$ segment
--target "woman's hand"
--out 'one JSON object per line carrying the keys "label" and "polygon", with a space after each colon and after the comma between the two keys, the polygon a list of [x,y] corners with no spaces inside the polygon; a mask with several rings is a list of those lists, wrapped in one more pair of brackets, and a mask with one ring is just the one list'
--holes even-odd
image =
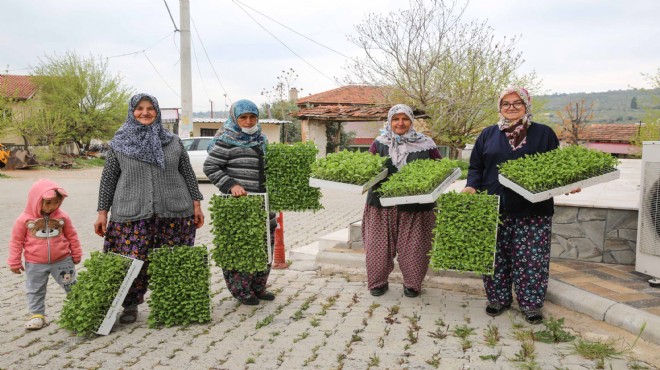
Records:
{"label": "woman's hand", "polygon": [[195,200],[194,202],[193,200],[194,208],[194,222],[197,229],[201,228],[204,224],[204,215],[201,208],[201,204],[199,200]]}
{"label": "woman's hand", "polygon": [[22,271],[24,271],[24,267],[22,266],[15,268],[11,268],[11,271],[16,274],[21,274]]}
{"label": "woman's hand", "polygon": [[94,229],[96,234],[102,237],[104,237],[107,229],[107,211],[99,211],[98,214],[96,222],[94,224]]}
{"label": "woman's hand", "polygon": [[241,185],[237,184],[230,189],[232,195],[236,197],[245,196],[247,195],[247,193],[243,187]]}
{"label": "woman's hand", "polygon": [[474,194],[476,193],[476,189],[472,187],[467,186],[460,192],[463,193]]}

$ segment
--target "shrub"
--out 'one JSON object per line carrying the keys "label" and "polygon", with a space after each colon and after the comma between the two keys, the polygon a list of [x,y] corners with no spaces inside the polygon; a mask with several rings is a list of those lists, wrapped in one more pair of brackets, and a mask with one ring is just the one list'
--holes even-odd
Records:
{"label": "shrub", "polygon": [[310,210],[315,211],[323,208],[320,202],[321,194],[320,189],[308,186],[312,163],[316,160],[317,149],[311,141],[304,143],[296,143],[292,145],[279,143],[272,143],[268,145],[265,158],[266,164],[266,183],[269,199],[269,209],[274,212],[283,211],[303,211]]}

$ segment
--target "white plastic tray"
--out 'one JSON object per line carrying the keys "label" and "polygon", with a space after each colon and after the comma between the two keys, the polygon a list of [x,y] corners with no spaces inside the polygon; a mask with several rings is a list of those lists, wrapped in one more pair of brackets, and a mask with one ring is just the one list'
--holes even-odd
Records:
{"label": "white plastic tray", "polygon": [[104,319],[96,333],[100,335],[108,335],[114,325],[121,308],[124,300],[135,278],[136,278],[142,267],[144,262],[141,260],[130,258],[131,257],[122,256],[122,257],[131,259],[132,262],[120,287]]}
{"label": "white plastic tray", "polygon": [[444,181],[430,193],[426,194],[411,196],[380,198],[381,205],[386,207],[391,206],[405,204],[422,204],[435,202],[442,192],[443,192],[457,179],[461,176],[461,168],[456,168]]}
{"label": "white plastic tray", "polygon": [[387,176],[387,169],[385,169],[369,181],[362,185],[357,185],[314,178],[309,178],[309,186],[313,187],[322,188],[330,188],[339,190],[343,190],[349,192],[359,194],[363,194],[376,184],[382,180]]}
{"label": "white plastic tray", "polygon": [[620,178],[620,170],[617,169],[611,172],[586,179],[560,187],[551,189],[537,193],[532,193],[510,180],[500,174],[498,177],[499,181],[502,185],[511,189],[522,196],[529,201],[534,203],[549,199],[555,196],[565,194],[578,187],[582,189],[591,186]]}

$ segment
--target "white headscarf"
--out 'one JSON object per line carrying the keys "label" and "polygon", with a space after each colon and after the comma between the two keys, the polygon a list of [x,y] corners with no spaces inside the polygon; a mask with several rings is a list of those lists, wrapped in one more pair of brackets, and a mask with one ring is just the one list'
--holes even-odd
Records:
{"label": "white headscarf", "polygon": [[[438,147],[431,138],[423,134],[416,132],[414,128],[414,116],[413,111],[409,106],[402,104],[398,104],[389,109],[387,122],[384,125],[385,133],[377,137],[376,140],[381,143],[388,146],[389,150],[389,155],[392,159],[393,164],[399,169],[405,165],[409,153],[424,151]],[[408,131],[403,135],[398,135],[392,131],[391,124],[393,116],[400,113],[405,114],[411,121],[411,125]]]}

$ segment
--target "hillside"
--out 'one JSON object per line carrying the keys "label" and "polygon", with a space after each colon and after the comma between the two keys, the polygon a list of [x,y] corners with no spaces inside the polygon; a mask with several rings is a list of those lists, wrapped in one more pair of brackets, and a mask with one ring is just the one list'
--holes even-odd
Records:
{"label": "hillside", "polygon": [[[649,110],[660,116],[660,89],[631,89],[592,93],[582,93],[542,95],[533,98],[535,103],[534,112],[534,120],[544,123],[553,125],[561,122],[557,114],[569,103],[580,102],[583,98],[587,104],[594,101],[593,117],[589,122],[596,123],[636,123],[642,121]],[[637,109],[631,109],[631,101],[636,97]]]}

